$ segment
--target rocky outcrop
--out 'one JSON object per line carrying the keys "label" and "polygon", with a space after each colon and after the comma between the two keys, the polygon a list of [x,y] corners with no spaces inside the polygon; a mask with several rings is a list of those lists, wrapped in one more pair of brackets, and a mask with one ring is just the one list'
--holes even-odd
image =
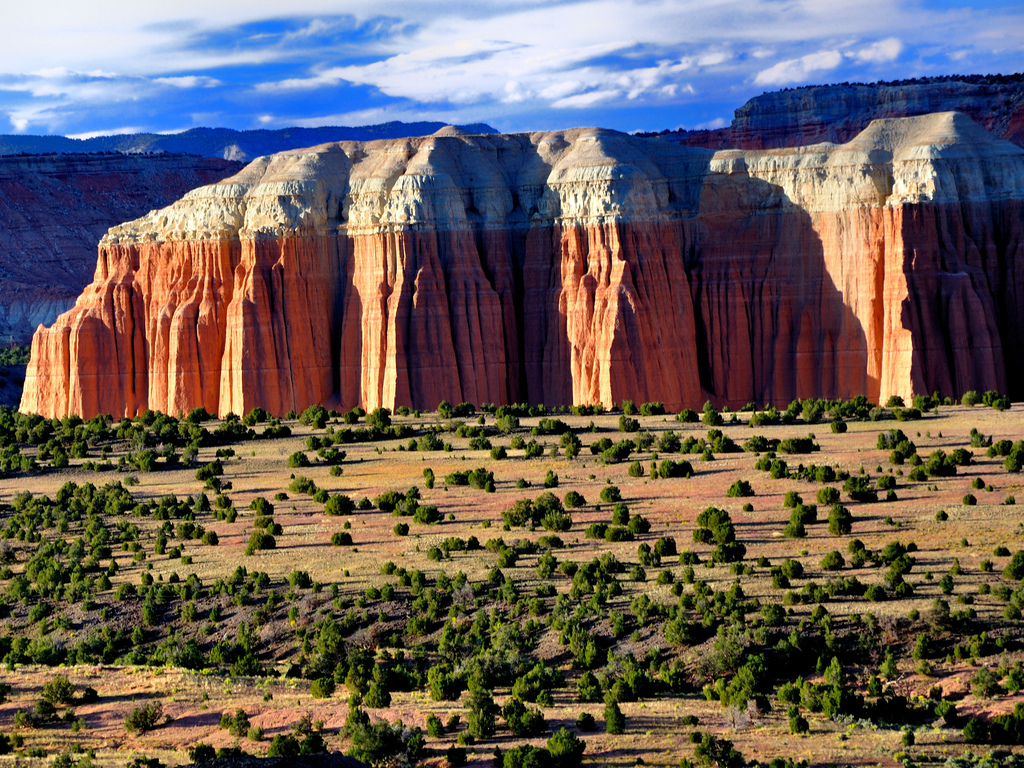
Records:
{"label": "rocky outcrop", "polygon": [[1024,75],[996,76],[956,76],[885,83],[809,86],[766,93],[751,99],[738,109],[730,127],[708,131],[676,132],[668,136],[686,145],[717,149],[728,148],[759,149],[803,146],[826,141],[837,143],[850,141],[874,120],[918,116],[948,111],[964,113],[995,135],[1024,147]]}
{"label": "rocky outcrop", "polygon": [[95,244],[111,226],[173,202],[190,189],[222,179],[243,167],[240,163],[185,156],[64,155],[0,157],[0,232],[4,236],[0,256],[0,343],[28,344],[37,325],[52,323],[59,314],[68,309],[91,279],[96,261]]}
{"label": "rocky outcrop", "polygon": [[21,409],[49,415],[135,414],[147,407],[181,414],[195,407],[240,414],[257,405],[279,413],[320,402],[338,406],[433,408],[441,400],[503,403],[524,400],[556,404],[659,400],[674,408],[699,406],[706,398],[732,406],[813,396],[844,397],[999,389],[1020,397],[1024,322],[1024,150],[996,139],[963,115],[947,113],[911,119],[876,121],[848,144],[761,151],[707,151],[595,129],[503,136],[465,136],[453,131],[418,139],[329,145],[257,159],[232,179],[191,192],[170,207],[113,229],[102,239],[95,278],[71,310],[35,334]]}

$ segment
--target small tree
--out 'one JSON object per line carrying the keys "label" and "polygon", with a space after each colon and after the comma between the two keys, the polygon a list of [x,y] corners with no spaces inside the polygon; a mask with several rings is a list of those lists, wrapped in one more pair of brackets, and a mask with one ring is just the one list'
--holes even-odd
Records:
{"label": "small tree", "polygon": [[335,693],[335,683],[333,677],[322,677],[313,681],[310,688],[310,693],[313,698],[329,698]]}
{"label": "small tree", "polygon": [[821,562],[822,569],[826,571],[831,571],[840,570],[845,565],[845,561],[842,555],[837,550],[833,550],[824,556]]}
{"label": "small tree", "polygon": [[480,687],[473,688],[468,704],[467,729],[474,738],[485,738],[493,735],[496,730],[496,716],[499,711],[490,692]]}
{"label": "small tree", "polygon": [[152,730],[158,726],[163,716],[162,703],[154,701],[139,707],[133,708],[126,717],[124,723],[126,730],[138,734]]}
{"label": "small tree", "polygon": [[57,674],[43,685],[42,698],[54,705],[61,704],[70,704],[74,701],[75,687],[65,675]]}
{"label": "small tree", "polygon": [[580,739],[564,727],[560,727],[547,742],[547,748],[554,765],[564,768],[579,768],[582,762],[582,756],[586,749],[586,742]]}
{"label": "small tree", "polygon": [[622,734],[625,730],[625,717],[620,708],[617,701],[607,696],[605,704],[604,713],[606,728],[606,732],[610,734]]}
{"label": "small tree", "polygon": [[727,497],[734,498],[751,497],[756,494],[748,481],[741,479],[734,482],[727,491]]}
{"label": "small tree", "polygon": [[234,716],[227,713],[222,714],[220,721],[220,727],[229,731],[232,736],[239,737],[247,734],[250,728],[250,721],[247,715],[243,709],[240,708],[235,711]]}

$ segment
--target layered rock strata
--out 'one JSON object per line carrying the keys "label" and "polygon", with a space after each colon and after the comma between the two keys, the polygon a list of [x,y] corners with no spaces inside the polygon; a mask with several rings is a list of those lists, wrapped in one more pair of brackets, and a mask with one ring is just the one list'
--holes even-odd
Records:
{"label": "layered rock strata", "polygon": [[1005,76],[954,76],[889,83],[850,83],[801,87],[766,93],[751,99],[735,111],[735,116],[730,126],[714,130],[670,132],[666,137],[687,145],[716,149],[728,148],[759,149],[799,146],[826,141],[840,143],[850,141],[873,120],[917,116],[954,110],[966,114],[996,136],[1024,147],[1024,74]]}
{"label": "layered rock strata", "polygon": [[110,227],[171,203],[191,189],[220,180],[241,170],[242,164],[222,160],[176,155],[149,155],[82,154],[0,157],[0,276],[0,344],[28,344],[37,325],[50,323],[74,304],[76,298],[89,283],[96,263],[95,244]]}
{"label": "layered rock strata", "polygon": [[596,129],[499,136],[436,135],[419,139],[333,144],[257,159],[232,179],[191,192],[172,206],[111,230],[101,242],[95,278],[72,309],[35,335],[21,409],[50,416],[137,413],[148,408],[182,414],[199,405],[222,414],[261,406],[279,414],[320,402],[336,406],[434,408],[440,400],[503,403],[525,400],[553,405],[658,400],[673,408],[789,401],[794,397],[909,396],[916,392],[998,388],[1020,397],[1024,318],[1024,150],[996,139],[963,115],[944,113],[920,118],[876,121],[850,143],[764,151],[708,151]]}

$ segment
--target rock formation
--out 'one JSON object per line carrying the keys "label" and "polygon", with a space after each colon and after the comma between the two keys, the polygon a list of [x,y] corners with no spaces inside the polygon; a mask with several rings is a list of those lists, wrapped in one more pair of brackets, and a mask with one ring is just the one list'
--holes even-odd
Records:
{"label": "rock formation", "polygon": [[918,118],[876,121],[847,144],[758,151],[710,151],[595,129],[516,135],[467,136],[451,130],[420,139],[339,143],[259,158],[229,180],[191,192],[169,207],[110,230],[101,242],[95,277],[72,309],[35,334],[21,410],[52,416],[137,413],[148,408],[182,414],[199,405],[222,414],[261,406],[277,414],[309,405],[434,408],[440,400],[561,404],[661,400],[671,407],[699,407],[706,398],[735,408],[748,402],[784,404],[795,397],[909,396],[918,392],[999,389],[1020,397],[1024,354],[1024,150],[997,139],[962,114],[942,113]]}
{"label": "rock formation", "polygon": [[48,324],[70,307],[91,278],[96,259],[95,244],[111,226],[174,202],[190,189],[219,180],[239,170],[243,164],[188,156],[65,155],[0,157],[0,232],[4,235],[0,257],[0,343],[28,344],[38,323]]}
{"label": "rock formation", "polygon": [[736,110],[731,126],[710,131],[674,132],[666,136],[687,145],[716,149],[729,148],[758,149],[800,146],[826,141],[840,143],[849,141],[876,119],[918,116],[947,111],[963,112],[995,135],[1024,147],[1024,74],[1005,76],[952,76],[883,83],[808,86],[766,93],[752,99]]}

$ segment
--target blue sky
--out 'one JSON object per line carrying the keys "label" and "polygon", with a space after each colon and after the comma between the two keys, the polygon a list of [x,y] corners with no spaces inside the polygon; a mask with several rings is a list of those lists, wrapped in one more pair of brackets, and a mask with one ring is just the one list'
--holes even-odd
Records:
{"label": "blue sky", "polygon": [[506,132],[597,125],[628,131],[722,126],[743,101],[764,91],[804,84],[903,78],[934,74],[1024,71],[1024,2],[936,0],[511,0],[391,2],[222,0],[91,0],[38,0],[5,5],[0,33],[0,132],[77,135],[146,131],[172,132],[198,126],[245,128],[368,124],[394,120],[484,121]]}

